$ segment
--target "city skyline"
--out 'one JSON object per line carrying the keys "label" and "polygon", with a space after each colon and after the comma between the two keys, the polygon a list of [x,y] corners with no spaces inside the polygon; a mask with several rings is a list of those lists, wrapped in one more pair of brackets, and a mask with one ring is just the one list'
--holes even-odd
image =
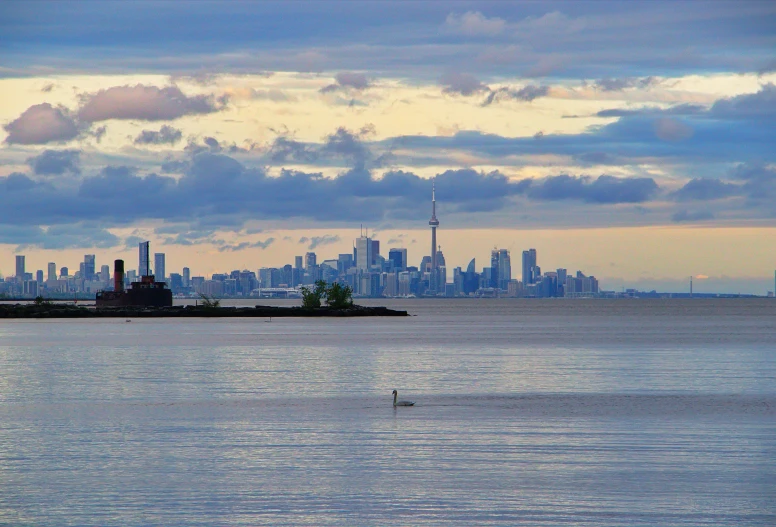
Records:
{"label": "city skyline", "polygon": [[[658,277],[635,278],[627,279],[612,277],[600,272],[602,266],[586,265],[583,260],[593,260],[588,253],[584,259],[563,257],[564,251],[556,251],[557,244],[534,240],[526,243],[523,247],[535,245],[549,263],[551,270],[556,265],[564,264],[570,268],[585,269],[598,276],[608,289],[617,290],[628,288],[680,292],[688,290],[690,275],[695,281],[695,291],[701,292],[734,294],[739,293],[763,295],[774,289],[773,272],[765,269],[762,276],[751,278],[716,277],[703,274],[684,273],[680,276]],[[156,247],[155,251],[165,251],[168,268],[180,270],[184,267],[189,267],[193,274],[204,275],[227,272],[235,268],[256,270],[261,267],[281,266],[294,258],[312,250],[334,254],[352,251],[359,236],[358,230],[354,230],[350,241],[338,236],[336,240],[329,234],[306,236],[285,241],[287,250],[279,253],[269,248],[260,252],[257,258],[235,258],[231,253],[221,254],[224,262],[219,266],[203,265],[197,252],[188,257],[181,255],[178,247],[172,246],[174,252],[167,252],[171,248],[152,243]],[[450,268],[459,267],[465,268],[472,257],[476,258],[480,272],[495,245],[481,240],[478,231],[462,232],[467,235],[465,246],[480,248],[450,258],[449,250],[446,258],[452,261]],[[73,250],[69,251],[45,251],[41,253],[24,253],[28,269],[47,270],[52,254],[58,270],[62,261],[76,263],[83,260],[84,251]],[[407,244],[408,259],[412,265],[419,264],[424,245],[423,236],[428,239],[428,231],[415,230],[399,233],[406,235],[398,239],[395,234],[388,240]],[[116,258],[121,258],[129,262],[137,261],[137,246],[118,250],[93,250],[100,261],[111,263]],[[753,243],[757,236],[751,236],[751,240],[740,239],[740,233],[733,232],[729,247]],[[566,231],[570,236],[588,234],[592,239],[596,233],[580,231]],[[542,238],[558,241],[558,232],[546,232]],[[0,261],[0,269],[10,262],[13,266],[14,253],[10,253],[8,260]],[[698,243],[696,233],[689,233],[686,243]],[[461,237],[462,230],[446,231],[447,236]],[[508,246],[519,255],[521,249],[514,241]],[[323,244],[310,249],[316,238],[324,240]],[[578,238],[574,242],[589,250],[589,245]],[[652,239],[656,246],[660,244],[660,232]],[[713,242],[708,247],[713,254],[718,250]],[[701,261],[697,267],[709,269],[709,264]],[[15,275],[11,266],[11,272],[0,274],[6,277]],[[645,252],[652,248],[646,244],[639,249]],[[526,239],[532,238],[530,230],[526,235]],[[623,239],[624,244],[634,242]],[[456,247],[452,242],[446,247]]]}
{"label": "city skyline", "polygon": [[[352,252],[338,254],[336,259],[321,258],[313,251],[294,256],[294,263],[276,267],[262,267],[255,272],[246,268],[200,276],[192,276],[190,266],[183,267],[180,273],[166,273],[166,254],[155,252],[151,269],[150,241],[139,242],[137,247],[138,267],[125,273],[123,260],[115,260],[126,286],[146,276],[155,276],[157,282],[164,281],[174,294],[219,297],[249,297],[270,290],[299,292],[300,287],[309,287],[320,280],[347,284],[356,296],[373,297],[459,297],[463,296],[508,297],[606,297],[636,294],[640,288],[623,288],[622,293],[601,288],[598,279],[579,270],[574,272],[564,267],[542,272],[536,248],[522,250],[520,273],[513,278],[510,249],[492,248],[490,255],[490,266],[481,265],[481,272],[477,272],[476,257],[472,257],[465,269],[461,266],[453,267],[451,280],[436,232],[440,222],[436,215],[435,182],[432,178],[430,233],[430,255],[423,256],[418,266],[411,266],[406,248],[390,247],[387,258],[381,254],[380,241],[369,237],[368,229],[361,226],[358,238],[353,241]],[[0,283],[0,293],[33,296],[40,294],[91,293],[111,289],[111,280],[118,282],[115,274],[112,279],[108,265],[102,265],[100,273],[96,273],[95,254],[85,254],[78,270],[71,277],[67,267],[62,267],[58,278],[55,261],[47,263],[48,277],[44,282],[44,270],[37,270],[35,275],[26,271],[26,255],[15,256],[16,275]],[[689,295],[693,296],[693,280],[709,278],[689,276]],[[774,272],[774,290],[767,293],[774,297],[776,289],[776,272]],[[681,293],[677,291],[660,291],[659,293]]]}
{"label": "city skyline", "polygon": [[696,287],[731,293],[768,291],[776,261],[775,235],[776,159],[772,144],[776,129],[776,8],[766,2],[477,2],[411,2],[398,9],[383,3],[347,6],[324,1],[312,3],[228,3],[215,15],[204,4],[180,2],[103,6],[88,2],[12,3],[0,21],[8,45],[0,61],[0,161],[0,274],[14,273],[14,254],[25,254],[30,266],[45,270],[49,261],[80,262],[83,253],[127,258],[142,239],[164,253],[169,270],[194,261],[204,275],[235,267],[277,266],[308,250],[346,251],[364,224],[385,246],[403,246],[416,261],[429,252],[427,193],[435,179],[446,267],[466,266],[472,255],[485,262],[494,246],[518,252],[533,247],[551,263],[587,270],[612,287],[677,290],[695,276]]}
{"label": "city skyline", "polygon": [[122,291],[134,282],[157,281],[177,295],[204,295],[212,297],[245,297],[258,296],[270,290],[285,294],[301,292],[300,288],[310,287],[322,280],[328,284],[338,282],[349,287],[354,295],[365,297],[463,297],[468,296],[505,297],[557,297],[596,296],[600,293],[598,280],[579,271],[570,275],[565,268],[543,273],[538,265],[536,248],[523,251],[523,281],[512,277],[510,250],[493,248],[489,266],[483,266],[477,273],[476,256],[471,259],[465,270],[460,266],[452,269],[452,282],[448,273],[445,258],[437,239],[437,229],[440,223],[436,215],[435,180],[431,182],[430,255],[423,256],[418,266],[410,266],[406,248],[389,247],[387,258],[381,255],[380,241],[369,237],[368,229],[361,228],[360,236],[353,243],[352,252],[338,254],[337,259],[321,259],[320,264],[315,251],[295,256],[293,265],[287,264],[279,268],[263,267],[254,272],[247,269],[202,276],[191,276],[191,269],[185,266],[180,273],[166,273],[166,254],[155,252],[151,268],[150,241],[138,242],[138,265],[135,270],[127,269],[122,259],[114,261],[115,272],[111,277],[109,265],[103,265],[97,274],[95,254],[85,254],[77,272],[70,275],[68,267],[62,267],[57,277],[55,261],[47,263],[48,275],[44,281],[44,271],[26,272],[26,255],[16,255],[15,275],[0,283],[0,291],[3,295],[36,297],[41,295],[98,294],[103,291]]}

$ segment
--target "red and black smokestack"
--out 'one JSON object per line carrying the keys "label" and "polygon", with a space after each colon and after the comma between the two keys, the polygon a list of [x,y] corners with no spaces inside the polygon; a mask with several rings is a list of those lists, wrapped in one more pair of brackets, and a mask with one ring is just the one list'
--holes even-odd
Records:
{"label": "red and black smokestack", "polygon": [[120,259],[114,260],[114,291],[119,292],[124,292],[124,261]]}

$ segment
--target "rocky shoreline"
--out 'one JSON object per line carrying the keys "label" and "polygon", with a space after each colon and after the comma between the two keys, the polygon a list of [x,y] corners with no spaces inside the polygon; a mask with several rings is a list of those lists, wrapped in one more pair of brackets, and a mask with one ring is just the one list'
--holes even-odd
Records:
{"label": "rocky shoreline", "polygon": [[100,308],[57,304],[15,304],[13,305],[0,305],[0,318],[118,318],[165,318],[188,317],[211,318],[236,317],[255,317],[260,318],[283,317],[359,317],[390,316],[409,316],[407,311],[390,309],[385,307],[375,307],[355,306],[344,309],[333,309],[326,307],[307,309],[300,306],[294,307],[258,306],[252,307],[215,307],[193,306],[151,307],[104,307]]}

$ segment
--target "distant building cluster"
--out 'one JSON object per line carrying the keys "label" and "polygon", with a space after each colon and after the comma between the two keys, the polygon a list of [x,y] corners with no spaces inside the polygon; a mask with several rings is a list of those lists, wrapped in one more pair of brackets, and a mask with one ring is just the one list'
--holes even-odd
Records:
{"label": "distant building cluster", "polygon": [[[339,282],[350,286],[355,296],[374,297],[592,297],[600,295],[598,280],[579,271],[572,275],[562,268],[542,273],[535,248],[522,251],[522,275],[513,278],[510,250],[494,248],[491,252],[489,265],[477,273],[474,257],[465,270],[458,266],[449,273],[441,247],[437,243],[437,229],[440,223],[436,216],[435,186],[432,185],[431,241],[429,255],[422,258],[418,266],[410,266],[406,248],[389,248],[387,258],[381,255],[380,241],[363,232],[355,241],[352,252],[319,261],[318,255],[314,251],[295,257],[295,261],[280,268],[262,268],[257,271],[241,270],[214,274],[209,278],[191,275],[190,267],[184,267],[181,273],[167,273],[165,253],[155,253],[152,260],[147,241],[139,244],[137,270],[128,270],[124,275],[124,288],[146,276],[154,276],[157,282],[165,282],[176,296],[206,295],[210,297],[284,297],[299,296],[299,287],[310,286],[320,279],[330,283]],[[108,265],[102,265],[97,273],[95,255],[86,255],[78,270],[71,275],[67,267],[60,268],[57,275],[56,263],[48,263],[47,276],[39,269],[34,276],[25,270],[25,256],[16,257],[16,275],[0,283],[0,295],[33,298],[38,295],[56,297],[111,291],[115,288]]]}
{"label": "distant building cluster", "polygon": [[8,277],[0,283],[0,295],[15,297],[28,297],[33,298],[40,295],[55,296],[68,295],[74,293],[95,293],[112,285],[109,265],[102,265],[97,272],[95,254],[84,255],[84,261],[80,263],[79,270],[71,274],[68,267],[57,268],[56,263],[52,262],[48,263],[46,273],[42,270],[37,270],[34,275],[26,271],[26,256],[20,255],[15,256],[16,274],[12,277]]}

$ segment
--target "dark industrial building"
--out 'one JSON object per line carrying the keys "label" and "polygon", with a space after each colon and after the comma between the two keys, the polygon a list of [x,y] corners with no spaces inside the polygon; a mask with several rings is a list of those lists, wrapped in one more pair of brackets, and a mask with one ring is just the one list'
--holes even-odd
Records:
{"label": "dark industrial building", "polygon": [[124,260],[114,260],[114,290],[98,292],[96,296],[96,307],[121,307],[132,306],[155,307],[170,307],[173,303],[172,291],[166,287],[166,282],[156,282],[153,275],[143,275],[140,282],[133,282],[128,290],[124,290]]}

